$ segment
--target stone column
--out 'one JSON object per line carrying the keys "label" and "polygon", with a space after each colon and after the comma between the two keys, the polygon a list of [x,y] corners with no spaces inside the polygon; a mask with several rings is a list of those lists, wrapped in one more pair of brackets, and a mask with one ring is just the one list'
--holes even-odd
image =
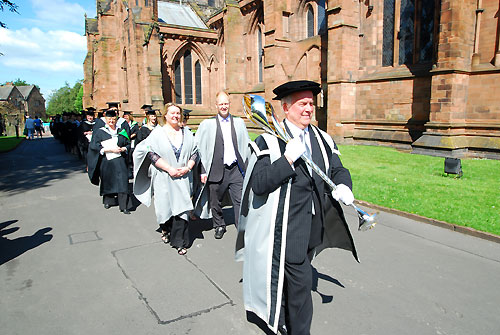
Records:
{"label": "stone column", "polygon": [[352,141],[354,128],[356,95],[356,80],[358,76],[359,56],[359,3],[348,0],[338,0],[334,1],[330,0],[328,4],[327,16],[328,28],[327,84],[325,93],[328,97],[327,104],[327,131],[337,142],[348,142]]}
{"label": "stone column", "polygon": [[224,15],[224,35],[225,63],[226,72],[225,85],[221,88],[231,91],[241,92],[245,86],[245,73],[244,69],[245,57],[245,53],[242,47],[243,28],[243,24],[237,1],[232,0],[230,1],[226,1],[226,15]]}
{"label": "stone column", "polygon": [[430,72],[434,74],[432,79],[430,121],[425,124],[426,131],[418,140],[413,143],[414,152],[420,152],[439,156],[443,155],[450,156],[462,156],[467,149],[467,140],[464,134],[466,126],[466,109],[468,94],[469,78],[472,56],[474,51],[475,17],[475,10],[478,3],[474,0],[441,0],[439,44],[436,67]]}

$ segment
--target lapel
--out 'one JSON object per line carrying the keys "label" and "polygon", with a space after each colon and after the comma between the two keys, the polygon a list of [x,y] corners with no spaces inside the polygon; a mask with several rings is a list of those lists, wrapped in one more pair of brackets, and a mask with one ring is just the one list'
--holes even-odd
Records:
{"label": "lapel", "polygon": [[213,158],[217,160],[223,162],[224,144],[223,140],[223,136],[221,127],[218,115],[215,116],[216,126],[216,132],[214,150]]}
{"label": "lapel", "polygon": [[233,146],[237,160],[237,163],[240,171],[244,176],[246,169],[245,164],[239,152],[238,142],[236,133],[234,125],[234,120],[231,114],[230,118],[231,130],[231,134],[233,145]]}
{"label": "lapel", "polygon": [[[311,179],[311,175],[309,173],[308,168],[301,156],[294,164],[294,165],[298,170],[302,171],[302,173],[310,179]],[[292,137],[293,139],[293,135],[288,126],[286,121],[285,119],[283,123],[285,127],[285,130],[291,139]]]}
{"label": "lapel", "polygon": [[[309,125],[309,132],[308,132],[310,139],[312,155],[313,162],[316,163],[321,170],[326,173],[325,168],[325,166],[323,158],[319,144],[320,139],[319,139],[315,136],[315,132],[312,131],[312,127],[313,126]],[[322,181],[323,181],[321,177],[320,177],[315,173],[313,173],[313,178],[315,181],[318,186]]]}

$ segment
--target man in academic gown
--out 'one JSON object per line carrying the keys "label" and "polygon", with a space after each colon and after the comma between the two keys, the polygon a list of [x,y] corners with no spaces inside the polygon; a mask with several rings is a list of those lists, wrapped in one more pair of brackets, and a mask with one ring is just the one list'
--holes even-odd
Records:
{"label": "man in academic gown", "polygon": [[125,214],[131,214],[127,208],[128,202],[128,182],[127,153],[130,148],[130,143],[128,139],[128,135],[124,129],[116,126],[116,111],[111,109],[105,112],[106,125],[93,131],[92,139],[89,146],[88,156],[88,174],[92,183],[96,185],[100,185],[100,195],[103,196],[103,206],[107,209],[118,204],[121,212]]}
{"label": "man in academic gown", "polygon": [[130,138],[130,147],[128,160],[129,172],[129,179],[133,179],[133,159],[132,157],[133,153],[136,143],[137,134],[139,131],[139,123],[134,120],[132,115],[130,111],[124,111],[123,113],[123,117],[128,125],[130,130],[129,132]]}
{"label": "man in academic gown", "polygon": [[222,201],[225,193],[228,189],[234,210],[236,227],[238,223],[238,216],[241,198],[241,193],[246,166],[246,160],[248,152],[248,145],[250,141],[246,127],[242,119],[231,115],[229,97],[226,92],[218,92],[216,99],[216,108],[218,113],[215,117],[203,121],[197,131],[195,137],[201,160],[201,182],[203,186],[197,201],[195,212],[202,218],[212,217],[216,240],[222,238],[227,229],[222,213]]}
{"label": "man in academic gown", "polygon": [[85,114],[85,121],[81,122],[78,128],[78,147],[81,155],[86,165],[87,163],[87,157],[88,147],[92,136],[92,132],[95,122],[94,118],[95,114],[94,113],[95,109],[92,107],[88,107],[84,114]]}
{"label": "man in academic gown", "polygon": [[[312,268],[310,262],[314,255],[326,247],[338,247],[352,251],[353,255],[357,259],[354,243],[339,203],[341,201],[348,205],[353,201],[351,177],[348,170],[343,167],[338,155],[337,147],[329,135],[310,123],[314,108],[314,98],[321,90],[319,84],[309,81],[292,81],[279,86],[274,91],[276,100],[281,100],[286,117],[284,124],[286,130],[293,139],[287,143],[267,133],[260,136],[251,145],[252,149],[244,184],[240,221],[236,249],[236,259],[244,261],[243,272],[243,287],[245,308],[265,321],[272,331],[284,334],[309,334],[312,318]],[[307,166],[301,157],[303,153],[312,159],[337,185],[337,191],[333,193],[322,179]]]}

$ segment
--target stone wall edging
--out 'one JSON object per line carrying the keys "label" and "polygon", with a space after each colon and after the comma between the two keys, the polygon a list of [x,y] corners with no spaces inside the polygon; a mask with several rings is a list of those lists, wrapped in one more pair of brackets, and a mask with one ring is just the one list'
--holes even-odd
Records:
{"label": "stone wall edging", "polygon": [[397,215],[421,222],[429,224],[458,232],[475,237],[481,238],[496,243],[500,243],[500,236],[485,232],[481,231],[468,227],[461,226],[443,221],[425,217],[420,215],[406,212],[370,203],[360,200],[355,200],[356,204]]}

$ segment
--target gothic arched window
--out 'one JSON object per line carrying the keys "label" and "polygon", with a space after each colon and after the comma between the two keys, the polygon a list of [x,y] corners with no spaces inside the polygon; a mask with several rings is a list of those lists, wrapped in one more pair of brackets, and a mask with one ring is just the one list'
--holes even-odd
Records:
{"label": "gothic arched window", "polygon": [[307,15],[307,38],[314,36],[314,14],[312,6],[308,6]]}
{"label": "gothic arched window", "polygon": [[178,59],[174,62],[173,69],[174,84],[175,102],[179,104],[202,104],[203,91],[202,86],[202,67],[201,60],[195,52],[188,48],[183,51]]}

